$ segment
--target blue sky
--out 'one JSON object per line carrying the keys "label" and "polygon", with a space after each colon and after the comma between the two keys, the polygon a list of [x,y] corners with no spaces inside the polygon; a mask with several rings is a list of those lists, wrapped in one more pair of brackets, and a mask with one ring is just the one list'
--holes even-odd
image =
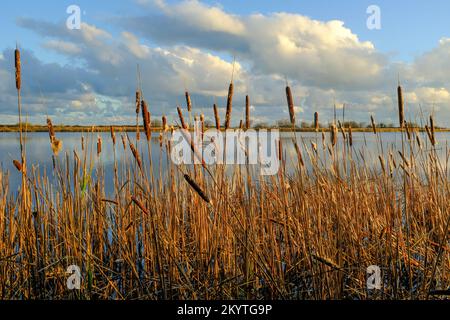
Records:
{"label": "blue sky", "polygon": [[[423,109],[449,114],[450,82],[442,71],[449,66],[450,28],[450,2],[443,0],[426,1],[387,0],[307,1],[282,0],[276,1],[231,1],[120,0],[106,1],[45,1],[35,2],[18,0],[3,3],[0,15],[0,66],[0,81],[7,81],[11,75],[9,50],[18,42],[25,56],[29,56],[29,79],[39,83],[30,83],[24,90],[25,100],[30,104],[29,117],[37,122],[43,111],[62,122],[126,122],[133,118],[127,114],[136,83],[136,64],[140,64],[144,73],[144,82],[156,115],[171,114],[174,105],[181,104],[185,85],[191,91],[200,111],[210,116],[209,103],[223,101],[228,75],[232,66],[232,56],[236,55],[239,69],[237,79],[238,93],[250,92],[253,97],[255,119],[272,123],[287,114],[278,110],[283,104],[283,80],[288,76],[296,93],[296,105],[301,118],[309,121],[313,110],[322,110],[328,120],[331,101],[354,106],[353,114],[356,120],[364,121],[369,111],[386,122],[395,122],[395,85],[399,72],[409,96],[411,120],[415,120]],[[77,4],[82,10],[83,30],[77,33],[65,31],[66,9],[71,4]],[[369,30],[366,25],[368,5],[378,5],[381,10],[381,30]],[[0,98],[0,112],[5,123],[14,119],[11,105],[13,98]],[[0,85],[0,93],[13,95],[11,85]],[[49,74],[55,75],[53,80],[47,79]],[[238,105],[243,97],[236,97]],[[335,19],[344,23],[333,23]]]}

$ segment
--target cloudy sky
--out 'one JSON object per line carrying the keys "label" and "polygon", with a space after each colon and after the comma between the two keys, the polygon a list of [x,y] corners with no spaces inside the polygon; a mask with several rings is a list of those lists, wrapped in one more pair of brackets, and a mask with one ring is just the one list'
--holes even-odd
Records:
{"label": "cloudy sky", "polygon": [[[334,100],[339,108],[346,103],[346,118],[367,122],[371,114],[380,122],[397,123],[396,102],[396,88],[399,75],[406,94],[407,118],[417,122],[433,111],[439,125],[450,127],[450,2],[445,0],[421,1],[348,0],[344,1],[304,0],[263,1],[259,0],[233,1],[174,1],[170,0],[56,1],[47,0],[36,2],[18,0],[2,3],[0,19],[0,123],[17,123],[13,52],[17,42],[22,52],[24,108],[30,122],[43,124],[48,114],[58,123],[73,124],[119,124],[132,123],[134,118],[134,94],[137,84],[137,65],[140,66],[143,90],[154,118],[164,114],[175,120],[177,105],[184,105],[184,89],[191,91],[195,112],[212,119],[212,106],[215,101],[223,110],[235,56],[235,124],[243,115],[243,102],[246,94],[250,94],[254,121],[271,123],[288,117],[284,87],[287,78],[293,90],[298,120],[311,121],[314,112],[319,111],[324,121],[332,118]],[[72,31],[66,27],[67,9],[71,4],[81,7],[81,29]],[[370,30],[367,26],[367,8],[374,4],[381,9],[381,30]]]}

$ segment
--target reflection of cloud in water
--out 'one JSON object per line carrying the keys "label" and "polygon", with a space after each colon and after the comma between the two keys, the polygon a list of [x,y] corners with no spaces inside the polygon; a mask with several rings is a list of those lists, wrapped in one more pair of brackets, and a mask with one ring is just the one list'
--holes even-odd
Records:
{"label": "reflection of cloud in water", "polygon": [[[27,158],[29,170],[34,166],[42,175],[45,171],[49,177],[53,177],[52,156],[48,133],[30,133],[27,137]],[[4,170],[9,170],[11,174],[10,179],[10,191],[18,190],[20,181],[20,175],[12,164],[12,159],[20,159],[19,138],[18,133],[0,133],[0,163]],[[353,160],[358,164],[362,164],[360,153],[364,154],[365,164],[371,170],[381,171],[378,156],[381,152],[376,136],[371,133],[353,133]],[[110,133],[99,133],[103,140],[103,150],[99,160],[96,156],[96,143],[98,134],[84,134],[86,143],[93,143],[92,149],[95,169],[99,163],[104,168],[106,193],[113,189],[114,156]],[[317,142],[319,158],[331,169],[332,161],[327,150],[322,149],[322,133],[307,132],[309,133],[296,133],[306,166],[310,169],[311,163],[304,145],[312,152],[311,142]],[[59,156],[59,163],[63,166],[67,155],[69,159],[69,165],[73,166],[74,149],[81,159],[81,133],[57,133],[57,137],[63,141],[63,149]],[[380,135],[385,156],[392,149],[398,165],[401,161],[397,151],[402,150],[401,133],[382,133]],[[297,166],[297,156],[292,141],[293,133],[280,133],[283,143],[288,172],[292,172]],[[160,164],[163,173],[167,166],[167,161],[164,147],[163,161],[160,163],[159,133],[154,133],[152,141],[152,157],[156,176],[159,176]],[[438,142],[437,151],[439,159],[443,164],[446,160],[446,145],[450,137],[450,133],[435,133]],[[120,133],[116,133],[117,137],[116,153],[120,168],[126,156],[131,162],[131,154],[128,148],[125,155],[120,137]],[[148,169],[147,143],[145,139],[141,138],[140,148],[145,166]],[[419,133],[424,150],[429,150],[431,146],[425,133]],[[342,136],[339,132],[338,139],[338,157],[342,160]],[[258,170],[258,166],[252,166],[251,171],[255,174]],[[232,173],[233,165],[228,165],[227,172]],[[326,133],[326,143],[329,144],[329,134]],[[129,133],[130,137],[134,142],[134,134]],[[415,152],[419,151],[415,142]]]}

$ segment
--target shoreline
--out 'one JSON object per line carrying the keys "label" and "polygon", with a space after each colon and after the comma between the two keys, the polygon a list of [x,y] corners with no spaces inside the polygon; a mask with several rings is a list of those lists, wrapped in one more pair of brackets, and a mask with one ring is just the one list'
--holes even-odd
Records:
{"label": "shoreline", "polygon": [[[91,132],[94,128],[94,132],[109,132],[111,125],[89,126],[80,126],[76,125],[72,126],[67,126],[55,125],[54,128],[55,132],[67,133],[70,132]],[[39,132],[48,132],[48,127],[45,125],[31,125],[23,130],[28,133]],[[122,125],[120,126],[113,126],[116,132],[136,132],[136,126],[128,125]],[[0,125],[0,133],[19,132],[19,127],[16,125]],[[257,131],[261,129],[266,130],[277,129],[281,132],[293,132],[292,128],[263,127],[265,128],[251,128]],[[401,128],[377,128],[377,132],[401,132]],[[352,128],[352,132],[373,132],[372,128]],[[316,132],[313,128],[299,128],[294,131],[307,133]],[[440,128],[435,130],[435,132],[450,132],[450,128]],[[164,129],[161,127],[154,127],[151,132],[160,132]],[[330,128],[322,128],[317,132],[323,132],[321,131],[329,132]],[[425,128],[414,128],[422,132],[426,132]],[[141,134],[144,132],[144,128],[140,127]],[[206,129],[210,129],[214,127],[209,127]],[[347,131],[348,131],[348,128],[343,128]],[[231,129],[237,129],[236,127]]]}

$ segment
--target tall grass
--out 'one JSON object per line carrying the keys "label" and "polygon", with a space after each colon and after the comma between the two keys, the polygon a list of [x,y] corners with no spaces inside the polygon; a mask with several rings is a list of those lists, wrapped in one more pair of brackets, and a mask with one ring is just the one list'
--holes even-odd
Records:
{"label": "tall grass", "polygon": [[[170,160],[171,131],[166,130],[159,138],[160,164],[166,162],[153,179],[154,169],[143,160],[151,154],[120,132],[124,151],[120,164],[116,156],[116,131],[110,127],[111,141],[95,140],[95,129],[82,138],[82,155],[75,150],[72,161],[68,154],[55,156],[54,183],[49,175],[34,166],[24,180],[24,188],[16,195],[10,188],[8,172],[0,169],[0,299],[332,299],[437,299],[443,297],[439,291],[450,287],[450,247],[448,238],[450,215],[449,149],[445,149],[444,159],[438,157],[432,119],[427,131],[429,141],[423,141],[423,133],[410,129],[402,149],[384,148],[372,117],[373,129],[379,143],[378,166],[368,163],[367,150],[354,147],[351,127],[347,133],[340,123],[341,139],[336,124],[331,127],[329,144],[323,131],[322,144],[295,137],[292,161],[299,164],[293,172],[286,168],[287,142],[279,143],[278,151],[282,166],[277,175],[261,179],[248,164],[245,172],[235,167],[229,175],[222,166],[174,166]],[[104,168],[98,158],[107,143],[112,144],[114,152],[114,191],[106,194]],[[83,276],[81,291],[68,291],[66,268],[71,265],[79,265]],[[368,291],[366,270],[371,264],[382,267],[382,289]],[[152,140],[148,105],[139,100],[147,139]],[[225,127],[230,127],[233,89],[230,87]],[[292,93],[286,90],[291,120],[295,121]],[[24,189],[34,198],[24,207]],[[179,107],[179,119],[183,128],[189,128]],[[14,161],[16,168],[23,173],[25,161]],[[218,110],[215,104],[216,127],[221,128]],[[56,139],[49,121],[50,142]],[[245,128],[249,128],[250,116],[248,112]],[[319,130],[317,113],[314,127]]]}

